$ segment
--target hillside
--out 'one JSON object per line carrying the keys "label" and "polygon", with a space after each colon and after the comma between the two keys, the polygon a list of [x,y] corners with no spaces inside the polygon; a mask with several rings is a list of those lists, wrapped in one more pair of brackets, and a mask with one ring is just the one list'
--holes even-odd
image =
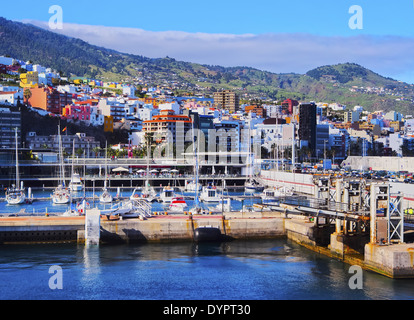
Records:
{"label": "hillside", "polygon": [[[303,74],[279,74],[263,71],[248,67],[230,67],[212,66],[180,61],[170,58],[151,59],[142,56],[127,54],[104,48],[91,45],[81,40],[67,37],[30,25],[7,20],[0,17],[0,55],[7,55],[53,68],[67,75],[83,76],[118,81],[132,81],[137,77],[144,77],[149,84],[157,85],[167,81],[179,83],[183,91],[197,91],[200,87],[204,87],[204,95],[222,89],[232,89],[256,98],[279,100],[290,98],[305,101],[337,102],[348,106],[361,105],[370,110],[397,110],[404,113],[413,113],[414,86],[381,76],[361,66],[351,63],[320,67]],[[382,87],[383,91],[367,89],[373,87]]]}

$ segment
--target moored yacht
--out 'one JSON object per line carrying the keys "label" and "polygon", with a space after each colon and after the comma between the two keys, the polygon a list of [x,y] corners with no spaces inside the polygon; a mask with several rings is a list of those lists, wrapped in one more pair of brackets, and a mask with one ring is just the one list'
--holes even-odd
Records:
{"label": "moored yacht", "polygon": [[208,187],[203,187],[201,192],[200,195],[200,200],[204,202],[220,202],[220,196],[218,195],[216,186],[206,186]]}
{"label": "moored yacht", "polygon": [[15,139],[16,147],[15,145],[16,161],[16,184],[6,190],[6,200],[9,205],[15,205],[24,203],[26,199],[25,192],[25,191],[22,184],[20,187],[19,169],[18,156],[18,144],[17,127],[15,130]]}
{"label": "moored yacht", "polygon": [[74,173],[71,179],[69,186],[70,190],[74,192],[79,192],[83,190],[83,185],[79,174],[78,173]]}
{"label": "moored yacht", "polygon": [[281,197],[292,196],[293,194],[293,189],[282,186],[278,186],[280,187],[276,187],[266,188],[261,195],[262,201],[265,202],[270,202],[279,200]]}
{"label": "moored yacht", "polygon": [[184,212],[186,209],[187,211],[188,206],[186,202],[183,197],[174,197],[172,200],[170,205],[169,206],[169,210],[176,212]]}
{"label": "moored yacht", "polygon": [[171,202],[174,197],[174,190],[169,186],[164,188],[163,189],[160,195],[160,197],[161,201],[165,203],[171,203]]}
{"label": "moored yacht", "polygon": [[68,204],[70,201],[70,191],[62,184],[55,189],[51,196],[53,204]]}

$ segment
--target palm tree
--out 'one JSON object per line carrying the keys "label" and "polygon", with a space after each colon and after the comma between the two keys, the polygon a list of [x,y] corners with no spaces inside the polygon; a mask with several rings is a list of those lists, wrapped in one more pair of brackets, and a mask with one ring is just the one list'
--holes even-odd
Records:
{"label": "palm tree", "polygon": [[96,153],[95,154],[95,158],[99,156],[98,155],[102,149],[100,147],[96,147],[92,149],[92,152]]}

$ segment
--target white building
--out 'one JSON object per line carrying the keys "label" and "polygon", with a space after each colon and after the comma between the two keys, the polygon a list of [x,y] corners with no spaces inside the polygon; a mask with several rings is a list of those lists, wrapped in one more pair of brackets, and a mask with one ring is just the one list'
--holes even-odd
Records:
{"label": "white building", "polygon": [[354,106],[354,111],[357,111],[361,113],[364,111],[362,106]]}
{"label": "white building", "polygon": [[97,106],[91,106],[90,108],[91,112],[90,117],[90,124],[94,126],[100,126],[104,125],[104,116],[101,111]]}
{"label": "white building", "polygon": [[387,137],[379,138],[375,141],[380,142],[382,142],[384,144],[384,148],[390,148],[397,153],[397,156],[402,156],[402,152],[401,147],[403,144],[403,137],[398,133],[395,133],[391,134]]}
{"label": "white building", "polygon": [[66,84],[68,85],[59,85],[56,90],[62,93],[67,93],[74,94],[78,93],[77,88],[77,87],[71,84]]}
{"label": "white building", "polygon": [[342,111],[346,109],[346,107],[347,106],[336,103],[331,103],[333,104],[329,104],[328,107],[335,111]]}
{"label": "white building", "polygon": [[154,109],[152,105],[153,104],[147,104],[142,107],[138,108],[137,109],[137,116],[140,120],[144,121],[148,121],[153,119],[152,118],[156,115],[159,115],[160,113],[158,109]]}
{"label": "white building", "polygon": [[276,118],[281,116],[282,114],[282,106],[280,105],[263,105],[263,107],[266,111],[266,114],[268,118]]}
{"label": "white building", "polygon": [[44,73],[46,72],[46,68],[40,65],[33,65],[33,71],[38,72],[40,75],[40,73]]}
{"label": "white building", "polygon": [[8,91],[6,92],[0,92],[0,104],[11,105],[16,106],[19,100],[20,100],[21,103],[23,103],[23,92],[19,91]]}
{"label": "white building", "polygon": [[177,102],[174,102],[170,103],[160,104],[158,108],[160,111],[163,110],[173,110],[176,115],[177,115],[181,114],[180,110],[180,106]]}
{"label": "white building", "polygon": [[12,92],[19,91],[20,88],[16,86],[6,86],[0,85],[0,92]]}
{"label": "white building", "polygon": [[288,147],[292,145],[293,131],[293,124],[284,124],[278,123],[276,118],[270,118],[265,120],[261,123],[256,125],[256,135],[260,135],[262,138],[262,146],[266,148],[269,151],[271,151],[273,146],[276,145],[280,148],[284,148]]}
{"label": "white building", "polygon": [[126,85],[122,87],[123,91],[123,95],[125,96],[125,95],[129,97],[135,97],[136,88],[134,86],[130,85]]}

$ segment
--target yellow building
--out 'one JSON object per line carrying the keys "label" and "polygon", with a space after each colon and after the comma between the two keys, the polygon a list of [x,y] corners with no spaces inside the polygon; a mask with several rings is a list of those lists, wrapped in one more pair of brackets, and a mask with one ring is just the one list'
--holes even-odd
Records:
{"label": "yellow building", "polygon": [[29,72],[20,74],[20,86],[23,88],[34,88],[38,86],[38,72],[30,71]]}
{"label": "yellow building", "polygon": [[104,119],[104,132],[113,132],[113,117],[111,116],[105,116]]}

